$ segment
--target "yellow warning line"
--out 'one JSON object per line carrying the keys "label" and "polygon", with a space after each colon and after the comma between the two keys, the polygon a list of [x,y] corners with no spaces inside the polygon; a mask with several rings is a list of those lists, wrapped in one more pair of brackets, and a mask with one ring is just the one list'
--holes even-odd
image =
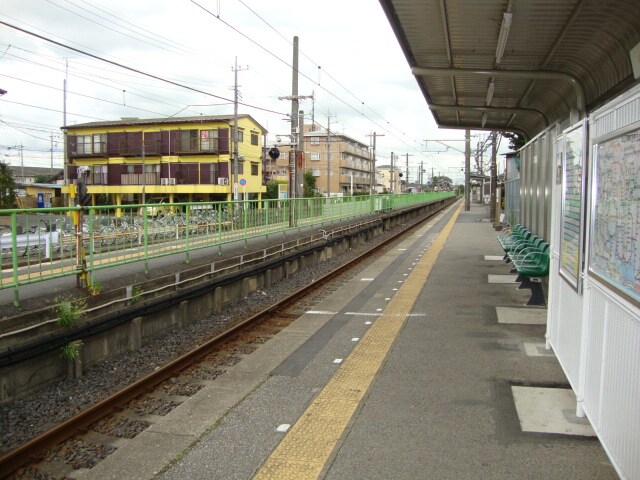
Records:
{"label": "yellow warning line", "polygon": [[410,312],[435,262],[447,239],[461,210],[460,206],[424,256],[420,260],[375,323],[358,344],[338,371],[298,420],[265,462],[254,478],[258,480],[270,479],[285,480],[317,479],[377,372],[388,353],[406,318],[406,314]]}

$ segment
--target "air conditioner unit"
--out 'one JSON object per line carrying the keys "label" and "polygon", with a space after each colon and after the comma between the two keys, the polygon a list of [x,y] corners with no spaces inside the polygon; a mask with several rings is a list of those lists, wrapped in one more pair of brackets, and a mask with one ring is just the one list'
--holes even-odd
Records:
{"label": "air conditioner unit", "polygon": [[176,178],[161,178],[161,185],[176,185]]}
{"label": "air conditioner unit", "polygon": [[218,185],[227,185],[229,184],[228,179],[229,178],[223,177],[219,178],[218,179]]}

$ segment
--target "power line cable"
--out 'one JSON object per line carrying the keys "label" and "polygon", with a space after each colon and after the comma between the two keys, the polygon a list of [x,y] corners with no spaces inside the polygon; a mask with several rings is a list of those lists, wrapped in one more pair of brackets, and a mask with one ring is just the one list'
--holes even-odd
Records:
{"label": "power line cable", "polygon": [[[289,63],[238,29],[194,0],[189,0],[195,5],[224,24],[249,41],[290,68],[294,68]],[[334,93],[332,92],[322,85],[317,86],[343,104],[366,118],[375,125],[382,129],[386,132],[395,137],[414,151],[420,151],[394,134],[385,127],[379,124],[372,119],[368,117]],[[317,85],[309,76],[298,70],[298,73],[313,83]]]}
{"label": "power line cable", "polygon": [[50,139],[47,139],[25,132],[19,128],[14,126],[9,123],[4,121],[5,120],[0,120],[0,123],[2,123],[24,134],[37,139],[46,141],[50,141]]}
{"label": "power line cable", "polygon": [[[344,90],[351,95],[365,107],[379,118],[384,121],[403,135],[406,134],[394,126],[377,112],[366,104],[365,102],[349,89],[328,72],[323,69],[323,73],[331,79]],[[287,38],[278,30],[274,27],[263,17],[249,6],[242,0],[237,0],[256,16],[279,36],[292,46],[292,42]],[[300,54],[309,60],[316,67],[320,68],[320,65],[307,55],[301,50],[299,50]],[[421,143],[414,139],[412,139],[417,144]]]}
{"label": "power line cable", "polygon": [[[132,71],[156,80],[174,85],[191,91],[230,102],[233,102],[233,100],[207,92],[163,78],[159,76],[142,71],[101,57],[64,44],[51,39],[0,20],[1,24],[13,29],[27,34],[45,41],[90,57],[119,67],[127,70]],[[284,113],[244,103],[238,102],[241,105],[280,115],[286,115]]]}
{"label": "power line cable", "polygon": [[[3,102],[20,105],[39,109],[43,110],[56,112],[59,113],[63,113],[63,111],[61,110],[54,109],[43,107],[37,105],[33,105],[20,102],[13,101],[4,99],[1,99],[0,101]],[[98,121],[106,121],[106,119],[94,117],[89,116],[75,113],[67,112],[68,115],[72,115],[74,116],[86,118]]]}

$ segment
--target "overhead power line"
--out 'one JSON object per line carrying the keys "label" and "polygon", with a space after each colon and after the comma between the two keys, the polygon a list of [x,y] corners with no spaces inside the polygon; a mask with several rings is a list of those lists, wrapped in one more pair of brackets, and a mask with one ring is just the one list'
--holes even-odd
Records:
{"label": "overhead power line", "polygon": [[[298,68],[298,73],[305,78],[313,83],[350,109],[363,116],[379,128],[392,135],[413,150],[419,152],[420,150],[407,142],[385,127],[363,113],[343,99],[325,87],[320,85],[307,75],[302,72]],[[283,59],[246,34],[223,19],[218,15],[212,12],[201,4],[194,0],[189,0],[195,5],[211,16],[215,18],[222,23],[252,43],[282,63],[290,68],[294,67]],[[388,125],[392,124],[385,120]]]}
{"label": "overhead power line", "polygon": [[[55,45],[95,59],[139,74],[162,82],[170,84],[201,94],[230,102],[233,102],[233,100],[195,88],[152,74],[107,59],[70,46],[16,26],[0,20],[0,24]],[[276,111],[240,102],[238,102],[240,105],[280,115],[286,115],[286,113]]]}

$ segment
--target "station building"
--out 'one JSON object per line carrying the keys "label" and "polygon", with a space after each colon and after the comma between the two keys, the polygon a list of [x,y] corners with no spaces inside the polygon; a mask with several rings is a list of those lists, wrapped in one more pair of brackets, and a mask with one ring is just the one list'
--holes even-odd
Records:
{"label": "station building", "polygon": [[[77,183],[79,178],[84,179],[91,204],[119,205],[129,203],[142,203],[143,194],[147,199],[159,196],[167,197],[171,201],[229,201],[233,199],[233,116],[225,115],[143,119],[131,118],[114,121],[99,121],[65,127],[68,160],[67,176],[70,183]],[[238,181],[245,179],[239,191],[243,198],[259,200],[266,189],[262,181],[262,146],[267,130],[249,115],[238,115]]]}

